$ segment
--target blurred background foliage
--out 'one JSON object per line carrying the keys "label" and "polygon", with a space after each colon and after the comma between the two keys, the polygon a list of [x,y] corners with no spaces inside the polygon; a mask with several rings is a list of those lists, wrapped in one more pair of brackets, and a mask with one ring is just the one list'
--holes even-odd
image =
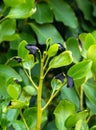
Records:
{"label": "blurred background foliage", "polygon": [[0,0],[0,63],[5,63],[6,60],[12,55],[16,54],[18,43],[19,45],[20,41],[25,40],[30,43],[40,46],[44,46],[45,44],[46,39],[50,37],[54,40],[52,41],[58,43],[63,43],[67,38],[71,36],[75,36],[77,39],[79,34],[82,32],[92,32],[96,27],[96,23],[95,25],[96,19],[96,1],[94,0],[34,0],[5,0]]}

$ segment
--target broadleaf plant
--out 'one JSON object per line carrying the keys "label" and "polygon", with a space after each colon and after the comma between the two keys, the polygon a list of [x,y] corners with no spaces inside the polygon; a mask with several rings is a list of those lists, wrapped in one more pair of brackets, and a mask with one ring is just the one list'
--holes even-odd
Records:
{"label": "broadleaf plant", "polygon": [[66,130],[92,130],[96,129],[96,62],[96,29],[96,20],[95,22],[96,14],[96,1],[94,0],[51,0],[0,0],[0,130]]}

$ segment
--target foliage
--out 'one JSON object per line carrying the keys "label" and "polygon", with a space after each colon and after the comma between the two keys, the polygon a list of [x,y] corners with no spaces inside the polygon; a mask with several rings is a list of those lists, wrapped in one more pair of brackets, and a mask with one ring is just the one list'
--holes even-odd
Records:
{"label": "foliage", "polygon": [[96,70],[96,31],[93,30],[96,26],[95,22],[96,12],[96,2],[93,0],[74,0],[30,0],[1,0],[0,3],[0,129],[4,130],[8,129],[9,130],[17,129],[15,130],[50,130],[64,130],[68,129],[73,130],[91,130],[96,129],[95,117],[96,113]]}

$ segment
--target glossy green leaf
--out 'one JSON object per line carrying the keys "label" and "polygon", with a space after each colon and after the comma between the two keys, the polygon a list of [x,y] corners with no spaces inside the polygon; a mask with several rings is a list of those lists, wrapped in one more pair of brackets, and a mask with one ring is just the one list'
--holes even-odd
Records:
{"label": "glossy green leaf", "polygon": [[26,18],[30,17],[34,12],[35,14],[36,8],[34,8],[34,0],[26,0],[26,2],[17,6],[16,6],[13,8],[11,8],[7,16],[5,17],[10,18],[18,18],[16,19]]}
{"label": "glossy green leaf", "polygon": [[35,60],[33,55],[31,55],[29,54],[26,58],[23,63],[24,68],[30,71],[35,65],[36,64],[38,63],[38,59],[35,63],[34,59]]}
{"label": "glossy green leaf", "polygon": [[50,61],[49,66],[50,70],[52,68],[57,68],[71,64],[73,59],[72,58],[71,52],[69,51],[65,51],[63,52],[57,56],[56,56]]}
{"label": "glossy green leaf", "polygon": [[84,92],[86,96],[92,104],[96,106],[96,97],[95,99],[96,95],[96,90],[93,84],[89,83],[85,83],[87,84],[83,84],[83,86]]}
{"label": "glossy green leaf", "polygon": [[17,79],[18,81],[22,81],[22,79],[20,75],[12,68],[9,66],[3,64],[2,66],[0,63],[0,77],[2,77],[2,76],[7,80],[11,78]]}
{"label": "glossy green leaf", "polygon": [[35,19],[36,22],[40,24],[48,23],[52,23],[53,21],[53,16],[51,11],[47,3],[46,3],[41,2],[37,4],[36,7],[37,11],[36,9],[36,13],[33,14],[32,19]]}
{"label": "glossy green leaf", "polygon": [[96,130],[96,125],[95,125],[93,126],[88,130]]}
{"label": "glossy green leaf", "polygon": [[24,123],[20,120],[17,120],[13,122],[12,125],[13,126],[15,130],[26,130]]}
{"label": "glossy green leaf", "polygon": [[84,60],[84,61],[78,63],[74,65],[69,69],[67,74],[73,78],[75,80],[80,79],[85,77],[91,69],[92,65],[92,61],[88,60]]}
{"label": "glossy green leaf", "polygon": [[58,44],[54,44],[50,46],[48,50],[48,57],[50,57],[55,56],[58,51]]}
{"label": "glossy green leaf", "polygon": [[67,49],[71,51],[72,53],[73,58],[73,62],[75,62],[75,63],[79,61],[80,59],[80,53],[79,44],[76,38],[72,37],[68,38],[68,39],[66,43],[67,45]]}
{"label": "glossy green leaf", "polygon": [[79,8],[82,12],[84,15],[85,19],[90,20],[91,20],[91,2],[87,0],[82,1],[84,0],[76,0],[77,4]]}
{"label": "glossy green leaf", "polygon": [[58,90],[62,85],[62,82],[59,80],[55,78],[53,78],[51,82],[51,86],[53,90],[54,91]]}
{"label": "glossy green leaf", "polygon": [[[77,110],[79,110],[79,99],[75,89],[73,88],[67,88],[66,85],[61,89],[61,99],[64,99],[62,100],[66,99],[71,102],[75,105]],[[74,96],[73,97],[73,95],[74,95]]]}
{"label": "glossy green leaf", "polygon": [[19,97],[21,90],[21,86],[18,84],[9,84],[7,89],[9,96],[13,98],[13,99],[17,99]]}
{"label": "glossy green leaf", "polygon": [[[30,129],[35,130],[36,126],[36,122],[37,112],[37,108],[33,107],[31,108],[29,108],[24,111],[23,115],[29,128]],[[45,112],[43,112],[42,117],[42,123],[46,121],[47,119],[47,113]]]}
{"label": "glossy green leaf", "polygon": [[58,130],[62,130],[66,129],[65,124],[66,119],[75,112],[75,106],[73,104],[66,100],[61,100],[55,109],[54,113],[55,117],[56,128],[57,126]]}
{"label": "glossy green leaf", "polygon": [[34,87],[30,86],[26,86],[23,88],[24,90],[27,94],[33,96],[31,95],[35,95],[36,91]]}
{"label": "glossy green leaf", "polygon": [[[9,109],[6,114],[7,116],[8,121],[12,121],[11,122],[17,119],[18,115],[19,115],[19,111],[16,109]],[[11,115],[11,116],[10,117],[10,115]]]}
{"label": "glossy green leaf", "polygon": [[11,101],[11,105],[8,107],[14,109],[15,108],[16,109],[20,109],[28,107],[29,103],[28,101],[22,101],[16,99],[12,100]]}
{"label": "glossy green leaf", "polygon": [[84,111],[76,113],[76,114],[71,115],[67,118],[65,122],[65,126],[68,128],[74,127],[78,120],[79,121],[81,119],[85,121],[88,115],[88,111],[86,110],[84,110]]}
{"label": "glossy green leaf", "polygon": [[7,0],[3,0],[6,6],[13,7],[14,7],[18,5],[22,4],[26,2],[26,0],[9,0],[11,1]]}
{"label": "glossy green leaf", "polygon": [[96,44],[92,45],[91,45],[88,50],[87,53],[88,60],[89,59],[93,61],[92,68],[93,73],[96,73]]}
{"label": "glossy green leaf", "polygon": [[22,41],[21,41],[18,47],[18,56],[23,59],[26,59],[29,53],[27,49],[25,47],[28,43],[24,40]]}
{"label": "glossy green leaf", "polygon": [[96,114],[96,108],[95,110],[96,106],[95,104],[94,106],[94,104],[89,101],[91,100],[86,99],[86,104],[88,109],[90,109],[90,116],[94,116],[92,115]]}
{"label": "glossy green leaf", "polygon": [[72,28],[77,28],[78,24],[77,18],[76,17],[72,9],[71,7],[70,9],[70,7],[67,3],[62,0],[58,1],[59,0],[49,0],[48,2],[50,7],[52,10],[55,16],[55,19],[58,21],[62,22],[66,25]]}
{"label": "glossy green leaf", "polygon": [[84,122],[81,118],[79,121],[77,121],[75,128],[75,130],[89,130],[88,126],[85,120]]}
{"label": "glossy green leaf", "polygon": [[54,26],[51,24],[47,24],[41,25],[33,23],[30,23],[30,25],[36,34],[39,42],[39,44],[45,44],[47,38],[51,37],[54,43],[58,43],[59,41],[59,43],[64,41],[60,34],[55,27],[56,26]]}
{"label": "glossy green leaf", "polygon": [[88,49],[91,45],[96,44],[96,40],[95,39],[91,33],[88,33],[85,38],[84,46],[87,51]]}
{"label": "glossy green leaf", "polygon": [[[8,38],[9,36],[9,38],[13,36],[15,34],[16,24],[16,20],[14,19],[7,19],[1,23],[0,26],[0,42],[4,41],[2,40],[7,40]],[[10,39],[9,40],[10,42]]]}

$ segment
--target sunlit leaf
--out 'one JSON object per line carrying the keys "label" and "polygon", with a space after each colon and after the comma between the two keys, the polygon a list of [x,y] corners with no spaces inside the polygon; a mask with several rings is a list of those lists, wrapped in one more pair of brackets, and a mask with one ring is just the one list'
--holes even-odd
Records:
{"label": "sunlit leaf", "polygon": [[21,18],[25,18],[30,17],[34,12],[35,14],[36,8],[34,8],[34,0],[26,0],[26,2],[17,6],[16,6],[13,8],[11,8],[7,16],[5,17],[10,18],[16,18],[20,19]]}
{"label": "sunlit leaf", "polygon": [[78,120],[79,121],[80,119],[85,120],[86,120],[86,119],[88,115],[88,111],[87,110],[83,110],[85,111],[79,112],[77,113],[69,116],[65,122],[65,125],[67,128],[74,127]]}
{"label": "sunlit leaf", "polygon": [[66,129],[65,124],[66,119],[75,112],[75,108],[74,104],[73,104],[66,100],[61,100],[55,109],[54,113],[55,117],[56,128],[57,126],[58,130],[62,130]]}
{"label": "sunlit leaf", "polygon": [[73,78],[75,80],[82,78],[84,78],[91,69],[92,65],[92,61],[88,60],[84,60],[84,61],[78,63],[74,65],[69,69],[67,74]]}
{"label": "sunlit leaf", "polygon": [[71,64],[73,59],[72,58],[71,52],[69,51],[65,51],[63,52],[57,56],[56,56],[50,61],[49,66],[50,70],[52,68],[57,68]]}

